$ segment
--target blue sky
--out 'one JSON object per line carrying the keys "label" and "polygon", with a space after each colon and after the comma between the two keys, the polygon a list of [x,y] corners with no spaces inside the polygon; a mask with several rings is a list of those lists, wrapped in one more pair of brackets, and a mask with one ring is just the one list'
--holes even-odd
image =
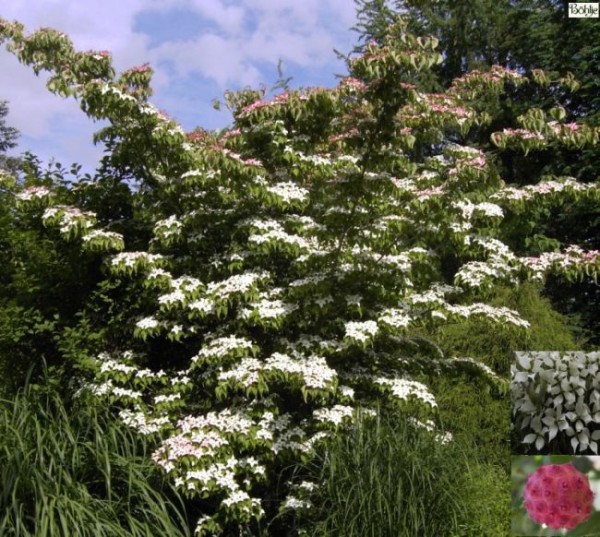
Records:
{"label": "blue sky", "polygon": [[[0,17],[21,22],[29,32],[41,27],[51,27],[68,34],[78,49],[110,50],[118,72],[148,62],[155,70],[152,102],[182,124],[187,131],[199,126],[210,129],[226,127],[230,120],[227,111],[218,112],[212,109],[212,100],[221,97],[225,90],[262,84],[271,87],[277,79],[277,64],[281,58],[285,77],[293,77],[292,86],[334,86],[335,75],[345,72],[344,64],[335,56],[334,49],[349,53],[358,35],[349,29],[355,24],[355,5],[353,0],[106,0],[99,2],[76,0],[11,0],[0,8]],[[0,100],[8,100],[10,111],[7,122],[21,131],[18,151],[30,150],[45,161],[52,157],[66,165],[75,162],[81,163],[87,171],[92,171],[103,149],[92,144],[92,134],[100,126],[85,117],[74,100],[64,100],[49,93],[45,87],[45,76],[36,77],[30,69],[19,64],[16,58],[0,47]]]}

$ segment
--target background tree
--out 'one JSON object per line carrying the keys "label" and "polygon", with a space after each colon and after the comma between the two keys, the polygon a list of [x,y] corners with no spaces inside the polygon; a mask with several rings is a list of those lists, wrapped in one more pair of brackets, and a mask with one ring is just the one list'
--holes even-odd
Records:
{"label": "background tree", "polygon": [[[454,78],[472,69],[490,70],[494,64],[526,73],[533,73],[540,68],[548,74],[547,83],[540,85],[525,84],[511,87],[498,101],[488,103],[487,109],[493,116],[492,122],[471,133],[470,142],[485,150],[490,150],[490,134],[513,125],[529,108],[560,106],[569,121],[582,120],[593,126],[599,124],[600,112],[600,28],[593,19],[570,19],[567,15],[567,1],[545,0],[456,2],[452,0],[425,2],[418,0],[356,0],[358,22],[355,28],[359,35],[357,50],[363,50],[369,40],[381,41],[390,24],[400,16],[407,22],[409,29],[417,35],[435,35],[439,41],[443,59],[441,63],[433,68],[429,77],[419,77],[412,80],[425,90],[444,91]],[[536,183],[543,176],[572,176],[586,182],[597,181],[599,149],[592,146],[577,150],[548,146],[543,149],[534,149],[525,155],[510,150],[501,152],[502,174],[509,182],[523,185]],[[591,248],[599,248],[600,214],[596,205],[582,200],[565,204],[528,222],[529,232],[517,231],[521,239],[537,246],[540,251],[553,241],[556,249],[560,243],[585,242]],[[572,317],[572,323],[580,326],[580,336],[586,337],[591,345],[600,343],[600,289],[594,280],[587,278],[567,285],[551,282],[547,289],[556,308]]]}
{"label": "background tree", "polygon": [[378,42],[385,36],[387,29],[399,15],[405,17],[409,24],[410,31],[417,35],[433,35],[439,40],[439,49],[443,57],[442,62],[433,70],[436,77],[430,90],[447,87],[452,80],[469,71],[497,64],[507,67],[508,52],[506,48],[507,36],[511,28],[511,9],[514,3],[507,0],[494,1],[488,0],[479,0],[472,2],[464,2],[453,0],[442,0],[435,2],[416,0],[355,0],[357,7],[357,24],[355,28],[359,34],[359,48],[372,39]]}
{"label": "background tree", "polygon": [[[119,327],[119,314],[107,315],[106,309],[119,294],[119,285],[101,287],[101,257],[94,251],[82,252],[80,247],[64,241],[56,242],[57,232],[40,223],[41,206],[36,204],[51,195],[57,204],[75,204],[81,208],[82,214],[93,210],[97,222],[103,229],[119,231],[133,241],[144,241],[152,229],[144,229],[144,195],[131,189],[120,170],[106,162],[94,176],[80,174],[80,166],[74,164],[68,169],[53,160],[45,168],[33,154],[26,153],[18,157],[7,157],[3,151],[0,156],[0,205],[0,254],[3,260],[3,270],[0,276],[0,367],[4,380],[1,388],[10,394],[26,381],[28,370],[33,367],[32,381],[40,380],[45,374],[42,363],[52,371],[51,378],[66,391],[78,389],[73,383],[74,368],[83,373],[85,363],[98,351],[93,345],[111,323],[106,324],[107,317],[114,321],[114,326]],[[17,130],[6,125],[7,106],[2,102],[0,128],[0,147],[4,150],[16,147]],[[35,206],[28,212],[20,211],[21,204],[33,201]]]}
{"label": "background tree", "polygon": [[6,124],[6,120],[9,110],[7,101],[0,101],[0,173],[14,170],[19,159],[7,156],[7,151],[17,146],[17,140],[20,134],[17,129]]}

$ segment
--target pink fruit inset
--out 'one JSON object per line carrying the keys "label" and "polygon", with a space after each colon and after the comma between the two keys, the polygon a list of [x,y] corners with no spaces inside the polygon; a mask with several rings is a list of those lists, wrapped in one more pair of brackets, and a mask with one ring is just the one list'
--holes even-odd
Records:
{"label": "pink fruit inset", "polygon": [[537,523],[544,524],[553,529],[565,528],[569,530],[574,528],[589,518],[592,512],[593,500],[594,496],[590,487],[588,477],[577,470],[572,463],[559,465],[551,464],[543,466],[528,476],[524,494],[524,505],[531,519]]}

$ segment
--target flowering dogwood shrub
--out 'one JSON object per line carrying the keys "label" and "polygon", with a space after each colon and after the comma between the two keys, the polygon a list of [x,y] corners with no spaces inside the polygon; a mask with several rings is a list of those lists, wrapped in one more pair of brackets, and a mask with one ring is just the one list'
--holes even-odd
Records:
{"label": "flowering dogwood shrub", "polygon": [[598,454],[598,441],[600,437],[600,353],[566,352],[516,352],[516,361],[511,368],[511,383],[513,423],[521,442],[537,451],[554,448],[562,452],[567,449],[573,452],[591,452]]}
{"label": "flowering dogwood shrub", "polygon": [[[74,207],[53,206],[51,196],[30,190],[19,195],[21,205],[34,211],[44,204],[43,223],[58,226],[67,240],[81,240],[82,247],[106,252],[106,277],[138,282],[152,300],[129,319],[132,338],[129,348],[114,349],[109,343],[97,359],[94,392],[118,405],[122,419],[143,434],[156,435],[160,443],[153,456],[180,488],[200,501],[204,514],[198,522],[197,535],[214,535],[228,528],[246,528],[276,511],[311,507],[300,492],[315,485],[291,479],[290,463],[309,460],[317,443],[352,422],[359,408],[366,413],[378,404],[399,405],[412,420],[447,442],[451,438],[436,426],[436,401],[427,384],[428,373],[461,368],[503,390],[508,382],[484,364],[470,357],[444,356],[435,343],[416,336],[417,330],[473,317],[521,331],[529,325],[516,311],[486,303],[487,288],[559,272],[571,278],[598,274],[600,255],[574,245],[535,257],[514,253],[502,240],[504,217],[555,203],[556,195],[598,199],[598,188],[561,177],[529,188],[506,187],[492,154],[464,144],[468,131],[490,123],[490,115],[475,106],[479,95],[502,92],[505,84],[535,83],[517,73],[496,66],[491,73],[472,72],[442,94],[423,94],[405,78],[440,61],[433,39],[417,39],[397,25],[384,45],[368,44],[363,55],[349,61],[350,74],[334,89],[316,88],[289,91],[268,102],[251,90],[228,95],[236,124],[221,135],[198,130],[188,134],[148,103],[151,70],[146,66],[128,71],[116,80],[108,55],[75,52],[65,35],[46,29],[26,37],[20,24],[0,21],[0,37],[23,62],[51,72],[50,90],[77,97],[88,116],[110,121],[97,137],[110,145],[114,166],[126,164],[152,195],[154,234],[145,251],[128,250],[127,239],[94,227],[94,217]],[[500,150],[513,145],[525,153],[540,144],[588,144],[597,142],[598,130],[550,124],[536,112],[541,125],[524,116],[522,127],[535,136],[505,131],[491,137]],[[284,495],[261,497],[284,476]],[[167,348],[158,361],[149,357],[153,348]]]}

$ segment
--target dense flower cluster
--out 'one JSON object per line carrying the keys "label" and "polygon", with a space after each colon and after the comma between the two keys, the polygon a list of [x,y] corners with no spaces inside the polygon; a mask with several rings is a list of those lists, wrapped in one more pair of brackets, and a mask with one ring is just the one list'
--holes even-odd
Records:
{"label": "dense flower cluster", "polygon": [[163,256],[159,254],[151,254],[147,252],[123,252],[113,257],[110,261],[110,269],[116,273],[133,273],[134,271],[146,269],[154,267],[163,261]]}
{"label": "dense flower cluster", "polygon": [[58,206],[53,206],[46,209],[43,214],[42,219],[45,225],[49,226],[53,225],[57,225],[61,234],[69,238],[83,235],[94,226],[96,219],[95,214],[85,211],[81,211],[78,207]]}
{"label": "dense flower cluster", "polygon": [[530,278],[537,280],[543,280],[544,276],[551,272],[565,273],[578,275],[591,268],[596,268],[596,271],[600,266],[600,251],[594,250],[584,250],[580,247],[576,245],[571,245],[562,252],[546,252],[537,257],[523,258],[521,261],[525,269],[530,272]]}
{"label": "dense flower cluster", "polygon": [[419,382],[398,378],[393,378],[379,377],[374,379],[374,383],[388,389],[393,395],[395,397],[402,400],[406,400],[411,396],[424,402],[433,407],[437,406],[434,396],[429,391],[425,385]]}
{"label": "dense flower cluster", "polygon": [[99,251],[119,250],[123,250],[125,246],[123,236],[119,233],[108,231],[95,229],[83,235],[83,245],[84,249]]}
{"label": "dense flower cluster", "polygon": [[41,186],[31,186],[24,189],[20,192],[16,194],[16,198],[20,201],[24,201],[25,202],[35,200],[43,199],[48,197],[51,195],[51,191],[47,187]]}
{"label": "dense flower cluster", "polygon": [[175,241],[180,236],[182,227],[182,223],[173,215],[166,219],[156,222],[154,229],[155,237],[164,244],[168,245]]}

